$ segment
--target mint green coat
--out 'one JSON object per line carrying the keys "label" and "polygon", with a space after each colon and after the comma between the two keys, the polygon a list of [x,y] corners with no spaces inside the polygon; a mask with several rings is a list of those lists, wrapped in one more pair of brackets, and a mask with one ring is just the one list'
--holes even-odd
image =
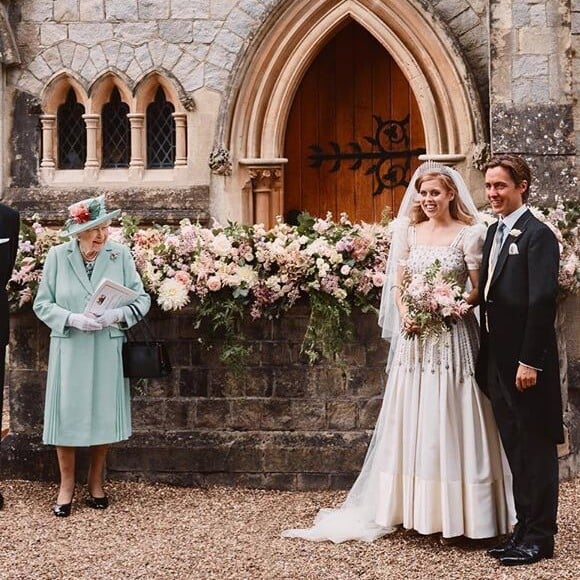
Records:
{"label": "mint green coat", "polygon": [[[138,293],[135,303],[144,315],[150,309],[150,297],[145,291],[129,249],[112,241],[107,242],[97,257],[91,279],[87,275],[77,241],[73,240],[50,249],[45,264],[42,279],[34,304],[34,312],[51,330],[45,406],[43,440],[45,444],[64,446],[87,446],[111,443],[127,439],[131,434],[129,382],[123,377],[122,356],[122,345],[125,339],[124,331],[115,327],[108,327],[100,331],[86,332],[65,326],[69,313],[82,313],[90,297],[102,279],[107,278],[125,285]],[[124,306],[125,325],[130,328],[137,322],[129,308]]]}

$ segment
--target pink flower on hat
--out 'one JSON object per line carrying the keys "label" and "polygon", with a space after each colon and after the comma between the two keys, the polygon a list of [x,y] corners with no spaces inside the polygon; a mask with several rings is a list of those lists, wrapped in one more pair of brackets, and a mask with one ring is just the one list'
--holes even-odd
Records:
{"label": "pink flower on hat", "polygon": [[86,205],[81,203],[71,207],[69,213],[71,219],[74,223],[79,224],[87,222],[91,219],[91,214],[89,210]]}

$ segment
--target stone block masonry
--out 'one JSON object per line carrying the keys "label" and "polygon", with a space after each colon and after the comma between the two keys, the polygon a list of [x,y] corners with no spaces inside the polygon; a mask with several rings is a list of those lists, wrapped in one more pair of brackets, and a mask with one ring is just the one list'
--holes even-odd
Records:
{"label": "stone block masonry", "polygon": [[573,68],[576,55],[577,35],[574,31],[574,2],[571,15],[564,2],[557,0],[541,2],[521,2],[513,0],[492,0],[490,4],[491,94],[490,112],[491,148],[493,153],[510,152],[520,154],[531,164],[534,178],[531,187],[532,200],[538,202],[552,202],[555,196],[576,199],[578,182],[576,172],[578,129],[578,101],[575,97]]}
{"label": "stone block masonry", "polygon": [[[347,371],[326,363],[309,366],[300,349],[309,313],[306,306],[297,306],[278,321],[260,321],[248,325],[245,332],[253,351],[246,373],[238,378],[219,361],[219,343],[209,350],[199,342],[200,335],[193,327],[192,310],[168,314],[155,309],[149,316],[156,335],[167,342],[175,369],[170,377],[146,381],[134,386],[132,404],[134,434],[130,440],[113,446],[108,466],[108,478],[155,481],[186,485],[228,484],[281,489],[312,489],[348,487],[360,469],[381,404],[388,346],[380,337],[376,316],[355,313],[356,337],[342,355]],[[55,452],[41,443],[44,390],[48,352],[48,330],[28,311],[14,316],[8,382],[10,386],[10,434],[2,443],[3,476],[30,479],[58,479]]]}
{"label": "stone block masonry", "polygon": [[[239,485],[251,487],[296,490],[349,488],[360,470],[382,402],[388,346],[380,337],[376,316],[354,312],[355,336],[342,355],[343,368],[323,362],[310,366],[299,352],[310,310],[299,304],[278,321],[263,320],[247,325],[244,332],[253,351],[245,375],[237,377],[219,361],[219,343],[209,350],[200,344],[201,335],[194,327],[191,307],[177,313],[164,313],[155,308],[148,314],[156,336],[167,342],[174,369],[171,377],[146,381],[132,386],[133,435],[128,441],[113,445],[108,462],[108,478],[171,483],[179,485]],[[42,445],[41,438],[49,340],[48,329],[29,311],[13,315],[8,376],[10,416],[10,434],[2,441],[2,477],[58,481],[57,459],[52,448]],[[563,480],[577,474],[580,468],[577,445],[580,435],[580,391],[578,387],[578,361],[569,361],[569,395],[565,421],[569,428],[569,443],[560,449],[560,475]],[[578,327],[577,301],[569,300],[565,308],[568,331]],[[87,450],[81,450],[78,469],[80,478],[86,476]]]}

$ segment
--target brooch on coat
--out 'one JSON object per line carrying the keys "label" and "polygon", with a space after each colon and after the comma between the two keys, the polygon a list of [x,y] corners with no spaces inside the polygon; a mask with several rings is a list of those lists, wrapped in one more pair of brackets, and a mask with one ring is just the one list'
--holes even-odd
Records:
{"label": "brooch on coat", "polygon": [[110,254],[110,260],[115,262],[119,255],[119,252],[117,251],[112,251]]}

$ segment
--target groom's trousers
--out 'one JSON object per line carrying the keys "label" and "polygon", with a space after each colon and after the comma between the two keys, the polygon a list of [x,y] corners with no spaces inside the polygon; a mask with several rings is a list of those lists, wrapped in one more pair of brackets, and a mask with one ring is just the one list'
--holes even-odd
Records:
{"label": "groom's trousers", "polygon": [[523,542],[532,543],[541,543],[552,540],[557,529],[558,483],[559,485],[557,448],[555,443],[537,426],[526,420],[518,404],[518,393],[513,385],[506,384],[500,376],[492,354],[488,362],[488,385],[491,402],[503,445],[513,477],[513,489],[518,525],[524,528]]}

